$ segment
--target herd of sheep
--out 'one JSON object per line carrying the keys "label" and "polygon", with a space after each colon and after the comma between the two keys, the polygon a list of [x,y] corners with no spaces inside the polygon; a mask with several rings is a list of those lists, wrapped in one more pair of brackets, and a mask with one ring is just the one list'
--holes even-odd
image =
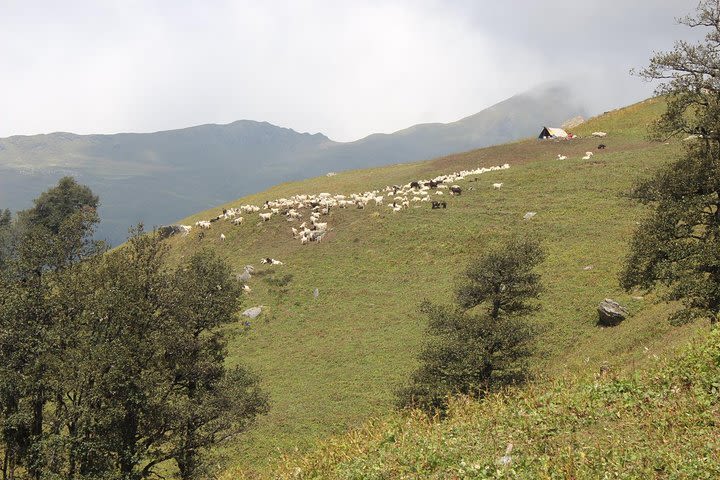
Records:
{"label": "herd of sheep", "polygon": [[[442,175],[429,179],[413,181],[404,185],[391,185],[382,189],[346,195],[325,193],[295,195],[290,197],[267,201],[261,206],[248,204],[233,208],[224,209],[221,214],[208,220],[197,221],[194,226],[203,230],[209,230],[215,222],[224,220],[236,225],[242,224],[246,218],[241,215],[258,214],[261,223],[268,222],[274,217],[285,217],[289,222],[302,221],[297,227],[291,226],[292,236],[303,244],[321,241],[329,230],[327,221],[321,222],[321,216],[328,215],[332,208],[347,208],[364,209],[369,205],[384,206],[397,213],[409,208],[414,203],[429,202],[433,203],[433,208],[446,207],[446,202],[432,201],[433,197],[439,200],[446,193],[453,196],[462,194],[462,189],[457,183],[463,181],[466,177],[479,175],[489,172],[508,169],[511,165],[505,164],[500,166],[484,167]],[[181,234],[186,235],[194,228],[189,225],[174,225],[166,227],[165,235]],[[493,183],[492,188],[497,189],[502,188],[503,183]],[[219,239],[224,240],[225,236],[222,232]],[[309,211],[309,215],[305,218],[304,211]]]}

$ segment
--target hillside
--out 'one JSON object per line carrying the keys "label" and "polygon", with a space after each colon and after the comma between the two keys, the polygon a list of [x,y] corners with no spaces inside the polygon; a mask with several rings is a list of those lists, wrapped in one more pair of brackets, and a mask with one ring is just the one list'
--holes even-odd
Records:
{"label": "hillside", "polygon": [[322,134],[300,133],[263,122],[244,120],[225,125],[203,125],[184,129],[144,134],[127,133],[108,135],[76,135],[68,133],[0,138],[0,207],[15,210],[27,208],[37,192],[45,190],[64,175],[72,175],[92,188],[102,199],[100,236],[116,244],[124,238],[129,226],[141,221],[150,226],[165,224],[186,215],[283,182],[316,176],[328,172],[421,160],[447,154],[519,139],[535,134],[543,123],[556,124],[578,114],[586,114],[581,101],[571,95],[567,88],[555,85],[542,87],[513,97],[471,116],[449,124],[423,124],[391,134],[376,134],[354,142],[342,143],[332,141]]}
{"label": "hillside", "polygon": [[[250,434],[225,449],[239,468],[264,471],[283,453],[308,450],[327,435],[341,433],[391,409],[394,389],[407,379],[423,341],[424,318],[417,311],[421,299],[449,302],[454,282],[468,260],[511,231],[525,230],[540,235],[549,255],[541,270],[546,288],[541,310],[534,319],[542,330],[535,366],[538,374],[553,377],[566,374],[587,375],[607,363],[614,372],[630,372],[652,361],[646,350],[661,358],[691,337],[700,325],[673,328],[665,320],[670,308],[651,296],[631,296],[619,290],[617,279],[627,241],[645,209],[621,196],[638,176],[647,174],[682,151],[679,143],[654,143],[645,139],[646,126],[663,111],[664,102],[654,99],[597,117],[575,130],[582,136],[597,130],[608,131],[605,150],[597,151],[598,140],[591,137],[570,141],[524,141],[438,158],[432,161],[363,170],[283,184],[180,221],[189,224],[215,216],[224,208],[302,194],[325,192],[349,194],[472,168],[511,164],[508,170],[490,172],[462,182],[464,194],[447,200],[448,209],[432,210],[425,202],[395,214],[387,206],[358,209],[332,209],[326,220],[332,230],[321,244],[302,245],[292,237],[288,220],[277,217],[260,224],[258,214],[248,214],[240,227],[220,220],[201,238],[196,228],[189,236],[169,239],[175,259],[205,247],[215,249],[240,272],[245,264],[255,264],[257,273],[249,283],[246,306],[265,305],[264,313],[246,326],[239,322],[230,346],[231,359],[256,368],[272,398],[272,410]],[[618,327],[607,329],[596,327],[596,304],[609,296],[628,306],[632,317]],[[262,257],[281,259],[284,266],[259,265]],[[580,159],[588,149],[596,152],[591,160]],[[532,220],[522,220],[527,211],[538,212]],[[502,190],[492,189],[493,182],[503,182]],[[559,161],[558,153],[570,157]]]}
{"label": "hillside", "polygon": [[391,478],[459,479],[474,478],[718,478],[720,474],[720,429],[717,420],[720,415],[720,331],[709,333],[709,338],[686,349],[669,365],[660,364],[631,376],[598,375],[592,380],[567,379],[531,385],[525,388],[493,395],[479,402],[457,400],[444,421],[430,420],[422,415],[392,415],[382,420],[371,422],[345,436],[333,439],[311,455],[287,458],[272,478],[386,479]]}

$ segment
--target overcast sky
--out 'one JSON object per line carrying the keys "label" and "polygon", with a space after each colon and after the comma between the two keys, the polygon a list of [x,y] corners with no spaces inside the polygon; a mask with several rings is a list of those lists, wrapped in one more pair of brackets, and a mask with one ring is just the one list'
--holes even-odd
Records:
{"label": "overcast sky", "polygon": [[691,37],[691,30],[675,24],[674,18],[693,12],[696,0],[574,0],[570,2],[541,2],[526,0],[327,0],[280,1],[234,0],[109,0],[67,1],[0,0],[0,136],[67,131],[85,133],[145,132],[246,119],[266,121],[304,132],[321,132],[338,141],[353,140],[374,132],[391,132],[417,123],[454,121],[543,82],[565,80],[592,92],[590,108],[600,112],[650,96],[653,88],[627,73],[630,68],[645,65],[653,50],[668,50],[676,39]]}

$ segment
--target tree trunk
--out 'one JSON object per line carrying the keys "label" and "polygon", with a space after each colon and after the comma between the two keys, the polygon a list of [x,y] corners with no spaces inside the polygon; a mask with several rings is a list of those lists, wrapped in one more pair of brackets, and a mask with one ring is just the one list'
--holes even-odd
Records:
{"label": "tree trunk", "polygon": [[28,472],[31,478],[35,480],[39,480],[41,476],[42,470],[39,465],[40,461],[40,457],[39,452],[36,447],[42,439],[44,415],[44,409],[45,401],[42,387],[33,399],[33,417],[30,434],[31,442],[31,450],[28,467]]}
{"label": "tree trunk", "polygon": [[126,404],[126,411],[121,432],[122,440],[121,451],[119,457],[119,464],[122,480],[134,480],[133,472],[136,464],[135,455],[137,446],[136,441],[138,425],[138,420],[137,413],[133,405]]}

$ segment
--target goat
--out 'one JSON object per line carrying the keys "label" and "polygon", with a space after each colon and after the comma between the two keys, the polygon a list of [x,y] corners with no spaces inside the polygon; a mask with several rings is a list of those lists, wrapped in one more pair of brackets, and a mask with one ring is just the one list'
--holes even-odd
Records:
{"label": "goat", "polygon": [[503,183],[493,183],[493,185],[492,185],[494,189],[501,189],[503,185]]}
{"label": "goat", "polygon": [[462,191],[462,190],[458,185],[454,185],[450,187],[450,191],[451,195],[461,195]]}

